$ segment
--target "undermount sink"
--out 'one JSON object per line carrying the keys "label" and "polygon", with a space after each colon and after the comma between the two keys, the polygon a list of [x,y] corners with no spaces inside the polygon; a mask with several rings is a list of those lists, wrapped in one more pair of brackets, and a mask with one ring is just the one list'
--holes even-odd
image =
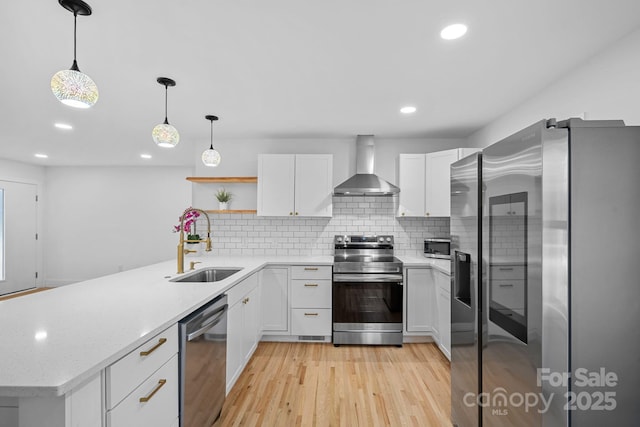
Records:
{"label": "undermount sink", "polygon": [[181,277],[170,280],[172,282],[215,282],[223,280],[242,270],[242,268],[222,268],[212,267],[198,270],[194,272]]}

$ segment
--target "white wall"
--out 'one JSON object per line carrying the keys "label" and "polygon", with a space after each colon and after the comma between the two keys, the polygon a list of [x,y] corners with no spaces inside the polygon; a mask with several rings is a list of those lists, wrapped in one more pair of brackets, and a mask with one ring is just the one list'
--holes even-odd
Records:
{"label": "white wall", "polygon": [[[9,160],[0,159],[0,180],[19,182],[33,184],[37,186],[37,191],[40,201],[37,206],[37,232],[42,235],[45,228],[44,222],[45,214],[42,199],[45,194],[44,186],[45,176],[45,167],[27,164]],[[43,269],[44,259],[42,239],[37,242],[36,265],[39,276],[36,282],[36,286],[41,286],[43,282]]]}
{"label": "white wall", "polygon": [[175,258],[177,236],[172,230],[183,210],[192,204],[191,184],[184,178],[192,174],[192,169],[185,167],[48,167],[46,171],[46,196],[44,201],[46,231],[43,240],[45,259],[45,284],[54,286],[71,283]]}
{"label": "white wall", "polygon": [[567,75],[542,91],[534,97],[517,106],[504,115],[470,136],[468,142],[471,147],[484,147],[512,134],[544,118],[555,118],[559,120],[584,115],[584,119],[623,119],[627,125],[640,125],[640,110],[638,106],[640,98],[640,29],[629,35],[595,56]]}

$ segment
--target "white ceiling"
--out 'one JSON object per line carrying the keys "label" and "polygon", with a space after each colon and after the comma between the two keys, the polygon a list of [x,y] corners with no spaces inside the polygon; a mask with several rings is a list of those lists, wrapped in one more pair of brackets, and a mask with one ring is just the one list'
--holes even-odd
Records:
{"label": "white ceiling", "polygon": [[[53,0],[3,1],[0,6],[0,56],[2,137],[0,141],[0,158],[49,165],[194,165],[194,146],[207,147],[210,133],[206,113],[221,116],[215,127],[216,140],[311,137],[316,138],[348,137],[370,132],[380,138],[465,137],[528,98],[612,43],[640,26],[640,2],[636,0],[538,0],[534,1],[488,0],[435,1],[431,0],[178,0],[89,0],[94,15],[78,18],[78,63],[81,70],[93,78],[100,90],[100,101],[90,110],[76,110],[60,104],[48,89],[51,75],[70,66],[73,58],[73,15]],[[181,143],[175,149],[160,149],[151,140],[151,129],[164,119],[164,87],[155,82],[158,75],[176,79],[177,86],[169,89],[169,121],[181,132]],[[438,34],[447,23],[464,22],[470,27],[466,37],[456,41],[442,41]],[[74,125],[73,131],[61,131],[52,126],[57,120]],[[419,109],[411,116],[400,115],[399,108],[411,104]],[[47,160],[34,159],[36,151],[50,154]],[[139,153],[152,153],[153,160],[140,160]]]}

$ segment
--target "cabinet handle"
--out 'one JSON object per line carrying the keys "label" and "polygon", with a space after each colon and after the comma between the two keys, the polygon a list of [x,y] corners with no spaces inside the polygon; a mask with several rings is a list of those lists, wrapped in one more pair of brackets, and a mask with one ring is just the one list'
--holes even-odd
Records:
{"label": "cabinet handle", "polygon": [[304,313],[305,316],[318,316],[318,313]]}
{"label": "cabinet handle", "polygon": [[319,269],[316,267],[305,267],[304,270],[307,271],[316,271]]}
{"label": "cabinet handle", "polygon": [[290,216],[293,215],[293,212],[290,212],[289,214]]}
{"label": "cabinet handle", "polygon": [[402,212],[401,215],[404,216],[405,216],[405,212]]}
{"label": "cabinet handle", "polygon": [[427,211],[425,215],[427,216],[430,216],[430,213],[428,212]]}
{"label": "cabinet handle", "polygon": [[307,287],[318,287],[318,284],[316,283],[305,283],[304,286]]}
{"label": "cabinet handle", "polygon": [[139,398],[139,402],[144,403],[148,402],[166,383],[168,381],[165,379],[160,379],[157,385],[152,392],[148,395],[144,397]]}
{"label": "cabinet handle", "polygon": [[296,217],[298,214],[299,216],[298,212],[295,212]]}
{"label": "cabinet handle", "polygon": [[512,287],[515,285],[511,284],[500,284],[499,287]]}
{"label": "cabinet handle", "polygon": [[167,339],[165,338],[160,338],[158,342],[158,343],[148,350],[140,352],[140,356],[147,356],[154,352],[157,349],[167,341]]}
{"label": "cabinet handle", "polygon": [[501,271],[513,271],[513,267],[502,267],[498,269]]}

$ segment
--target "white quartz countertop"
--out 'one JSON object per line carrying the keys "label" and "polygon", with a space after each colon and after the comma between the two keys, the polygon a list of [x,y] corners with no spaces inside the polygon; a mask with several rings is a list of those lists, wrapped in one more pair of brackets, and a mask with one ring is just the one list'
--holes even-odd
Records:
{"label": "white quartz countertop", "polygon": [[191,261],[202,261],[196,268],[213,267],[242,267],[241,271],[224,280],[213,283],[178,283],[168,281],[176,276],[176,260],[169,261],[0,302],[0,396],[20,397],[35,396],[60,396],[80,385],[154,335],[175,323],[267,264],[302,265],[331,265],[334,257],[209,257],[185,257],[186,266]]}
{"label": "white quartz countertop", "polygon": [[[165,262],[53,289],[0,302],[0,396],[17,397],[40,396],[60,396],[75,388],[149,339],[216,297],[237,283],[266,265],[333,265],[333,256],[216,257],[185,257],[186,266],[191,261],[200,261],[196,269],[211,267],[241,267],[241,271],[224,280],[213,283],[181,283],[169,281],[177,276],[175,260]],[[449,261],[415,256],[398,256],[406,267],[435,268],[449,275]]]}
{"label": "white quartz countertop", "polygon": [[433,268],[442,272],[446,274],[450,274],[451,266],[450,260],[446,259],[429,258],[422,256],[397,256],[403,263],[403,267],[422,267]]}

